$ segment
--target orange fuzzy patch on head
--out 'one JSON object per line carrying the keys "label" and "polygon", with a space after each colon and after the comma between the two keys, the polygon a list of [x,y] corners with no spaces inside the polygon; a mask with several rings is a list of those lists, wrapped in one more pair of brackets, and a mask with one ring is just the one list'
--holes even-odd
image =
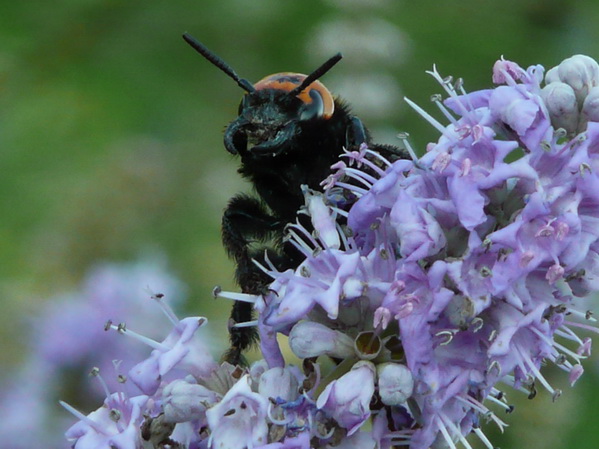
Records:
{"label": "orange fuzzy patch on head", "polygon": [[[299,86],[307,76],[299,73],[285,72],[274,74],[265,77],[253,85],[256,90],[273,89],[289,92]],[[334,99],[330,92],[320,81],[316,80],[304,89],[297,97],[305,104],[310,104],[313,100],[310,96],[310,91],[315,90],[322,98],[324,107],[323,118],[328,119],[333,115],[334,109]]]}

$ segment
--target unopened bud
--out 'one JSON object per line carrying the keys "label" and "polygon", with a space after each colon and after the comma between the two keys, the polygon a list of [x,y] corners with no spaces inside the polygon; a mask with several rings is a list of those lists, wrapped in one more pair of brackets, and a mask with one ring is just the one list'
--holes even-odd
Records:
{"label": "unopened bud", "polygon": [[398,405],[403,403],[412,395],[414,386],[414,381],[410,370],[405,365],[394,363],[386,363],[377,366],[379,392],[382,402],[386,405],[393,406]]}
{"label": "unopened bud", "polygon": [[582,113],[587,122],[589,121],[594,122],[599,122],[599,87],[593,87],[589,92],[587,96],[584,101],[582,109]]}
{"label": "unopened bud", "polygon": [[328,355],[334,357],[343,359],[354,354],[354,342],[350,337],[338,331],[329,328],[319,323],[308,321],[302,321],[294,326],[289,335],[289,344],[294,354],[301,358],[316,357],[322,355]]}
{"label": "unopened bud", "polygon": [[571,86],[575,92],[578,103],[581,105],[592,87],[599,85],[599,64],[593,59],[584,55],[575,55],[562,61],[558,67],[558,74],[561,81]]}
{"label": "unopened bud", "polygon": [[576,133],[578,126],[578,121],[579,115],[575,92],[571,86],[562,82],[552,82],[544,87],[541,92],[541,96],[548,110],[552,125],[556,128],[563,128],[569,133]]}
{"label": "unopened bud", "polygon": [[165,421],[177,423],[191,421],[195,419],[202,418],[208,406],[218,401],[215,393],[203,386],[196,384],[191,384],[183,380],[175,380],[167,385],[164,389],[163,394],[163,405],[165,417]]}

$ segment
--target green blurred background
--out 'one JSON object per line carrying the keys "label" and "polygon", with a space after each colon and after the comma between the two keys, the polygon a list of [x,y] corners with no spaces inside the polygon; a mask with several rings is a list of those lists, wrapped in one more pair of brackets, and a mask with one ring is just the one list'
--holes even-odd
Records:
{"label": "green blurred background", "polygon": [[[220,0],[154,2],[107,0],[22,1],[0,4],[0,299],[3,308],[0,314],[0,381],[23,358],[21,336],[28,331],[22,320],[47,298],[75,287],[91,266],[99,261],[130,261],[148,254],[165,254],[172,270],[191,290],[188,312],[210,316],[223,330],[229,305],[212,301],[209,293],[215,284],[234,290],[232,265],[226,258],[219,239],[220,216],[229,196],[248,187],[236,176],[236,162],[222,147],[222,129],[235,115],[242,90],[193,51],[179,37],[188,30],[231,64],[242,76],[255,81],[268,74],[281,71],[309,72],[338,46],[347,57],[323,80],[334,93],[353,99],[353,110],[372,127],[378,140],[391,142],[396,131],[410,131],[412,144],[420,151],[438,135],[400,100],[405,95],[431,111],[429,96],[441,90],[424,72],[436,64],[442,74],[464,78],[467,91],[490,86],[491,66],[502,55],[525,66],[540,63],[549,68],[575,52],[599,58],[599,4],[595,1],[472,0],[348,1]],[[599,432],[594,426],[599,410],[599,374],[590,360],[584,378],[571,390],[563,373],[548,372],[552,383],[566,392],[554,405],[544,390],[532,403],[513,391],[509,398],[517,404],[515,415],[505,417],[510,426],[505,435],[495,435],[490,424],[487,428],[495,444],[504,448],[599,448]],[[371,106],[372,100],[380,101],[381,108]]]}

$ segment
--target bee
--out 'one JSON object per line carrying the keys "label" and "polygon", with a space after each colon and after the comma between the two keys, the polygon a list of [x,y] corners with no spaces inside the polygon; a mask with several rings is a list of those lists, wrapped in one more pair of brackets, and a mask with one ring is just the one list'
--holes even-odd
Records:
{"label": "bee", "polygon": [[[292,245],[285,242],[285,229],[288,224],[296,222],[298,212],[304,203],[303,186],[320,191],[320,183],[331,173],[331,167],[346,150],[356,149],[364,143],[390,161],[407,157],[404,151],[390,145],[381,145],[372,143],[368,132],[360,119],[352,114],[348,105],[336,97],[318,80],[342,59],[340,52],[307,75],[299,73],[283,72],[267,76],[253,84],[242,78],[223,60],[186,32],[182,38],[205,58],[231,78],[245,91],[239,106],[238,115],[227,127],[224,134],[224,147],[231,154],[239,157],[241,162],[238,172],[252,184],[257,195],[237,194],[229,202],[222,217],[222,242],[228,254],[236,264],[236,281],[244,293],[264,295],[271,280],[253,261],[263,262],[266,254],[270,262],[280,270],[298,267],[304,256]],[[236,365],[244,362],[243,354],[258,338],[254,327],[236,327],[235,324],[252,320],[252,304],[236,301],[229,322],[230,348],[224,356],[225,360]],[[257,242],[268,246],[259,246]]]}

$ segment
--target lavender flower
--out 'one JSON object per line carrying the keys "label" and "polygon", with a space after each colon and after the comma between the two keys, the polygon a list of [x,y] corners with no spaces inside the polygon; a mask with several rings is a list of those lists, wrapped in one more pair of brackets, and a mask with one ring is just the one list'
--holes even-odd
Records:
{"label": "lavender flower", "polygon": [[370,402],[374,393],[375,369],[371,362],[362,361],[355,364],[349,372],[328,384],[323,393],[319,396],[316,404],[318,408],[331,415],[337,422],[342,427],[346,429],[349,437],[359,429],[359,427],[370,417]]}
{"label": "lavender flower", "polygon": [[87,383],[87,374],[93,366],[98,366],[102,372],[108,373],[107,382],[112,388],[118,386],[117,377],[133,367],[133,361],[144,356],[143,348],[123,339],[115,340],[103,330],[108,318],[127,317],[129,324],[153,337],[168,330],[168,324],[160,320],[161,313],[158,308],[149,306],[148,286],[168,294],[175,306],[185,298],[183,285],[166,271],[164,261],[156,259],[131,263],[99,265],[91,269],[78,290],[48,300],[25,324],[32,334],[23,366],[11,374],[6,371],[7,379],[13,379],[0,393],[0,414],[5,418],[0,421],[0,438],[5,446],[17,449],[45,446],[50,447],[64,447],[64,436],[62,430],[69,424],[65,416],[56,413],[58,400],[66,395],[73,398],[84,398],[90,402],[102,401],[106,391],[94,382],[92,391],[80,389]]}
{"label": "lavender flower", "polygon": [[[291,236],[307,258],[297,270],[280,273],[268,266],[264,270],[273,277],[273,294],[255,302],[265,328],[291,335],[291,348],[301,357],[320,354],[316,348],[344,339],[330,332],[345,334],[359,345],[359,335],[371,331],[373,344],[383,346],[370,360],[378,366],[400,361],[408,368],[390,379],[379,369],[378,392],[384,403],[406,415],[403,426],[388,421],[382,440],[408,442],[412,449],[453,446],[459,441],[470,447],[464,436],[474,430],[487,447],[492,447],[479,428],[480,416],[491,417],[500,427],[504,425],[482,402],[487,400],[511,411],[497,385],[498,381],[534,395],[536,380],[556,398],[561,392],[550,385],[540,372],[541,361],[548,360],[569,373],[572,383],[582,375],[583,342],[573,330],[589,326],[569,317],[589,318],[576,308],[575,298],[596,290],[599,204],[597,200],[596,147],[599,125],[577,111],[594,108],[594,87],[599,84],[598,65],[587,57],[573,57],[558,66],[559,87],[552,79],[543,87],[543,68],[537,65],[525,70],[512,62],[500,60],[494,68],[494,80],[502,86],[467,94],[459,81],[454,85],[432,72],[450,98],[432,97],[451,125],[443,126],[410,100],[406,101],[443,135],[420,160],[389,163],[365,147],[345,155],[347,163],[337,164],[333,175],[324,183],[332,211],[345,216],[352,234],[340,233],[341,247],[331,248],[317,233],[313,236],[294,225]],[[319,340],[311,354],[294,341],[310,341],[310,335],[295,331],[297,325],[309,330],[308,322]],[[341,203],[334,204],[340,187],[359,198],[347,213]],[[406,375],[406,394],[393,399],[387,387]],[[365,359],[364,352],[356,351],[345,359]],[[313,225],[318,232],[320,221],[313,216]],[[338,424],[348,429],[343,419],[336,415]],[[328,335],[317,326],[331,328]],[[555,338],[571,342],[569,348]]]}
{"label": "lavender flower", "polygon": [[[414,449],[472,447],[465,437],[474,432],[486,448],[493,447],[479,426],[487,419],[506,426],[488,407],[512,412],[501,384],[534,396],[540,384],[556,399],[562,392],[552,387],[540,370],[549,361],[568,373],[572,385],[583,373],[581,362],[590,352],[590,339],[578,337],[576,330],[596,331],[591,314],[578,308],[578,300],[599,289],[599,124],[595,118],[599,65],[586,56],[574,56],[548,72],[545,82],[541,65],[525,69],[502,58],[492,69],[496,88],[467,93],[461,85],[430,71],[449,97],[432,99],[449,123],[446,127],[410,100],[405,100],[442,135],[420,159],[389,162],[365,146],[345,154],[324,184],[324,193],[304,189],[312,230],[298,223],[288,226],[289,240],[306,258],[296,269],[280,272],[267,260],[262,269],[274,279],[266,295],[251,295],[215,290],[215,296],[255,303],[258,321],[238,325],[258,325],[263,358],[247,369],[214,362],[197,332],[204,320],[171,318],[174,329],[162,343],[148,342],[155,351],[131,371],[130,377],[142,390],[143,423],[130,405],[109,406],[127,416],[119,427],[107,422],[104,409],[84,418],[68,432],[77,449],[85,449],[99,438],[120,448],[168,445],[179,448],[388,448],[402,446]],[[277,333],[288,337],[291,350],[302,360],[301,367],[286,363]]]}
{"label": "lavender flower", "polygon": [[226,394],[219,403],[215,405],[206,412],[207,423],[212,431],[208,445],[225,449],[235,449],[241,447],[251,447],[264,445],[267,443],[268,427],[266,420],[268,405],[268,400],[258,393],[252,392],[248,376],[244,376]]}

